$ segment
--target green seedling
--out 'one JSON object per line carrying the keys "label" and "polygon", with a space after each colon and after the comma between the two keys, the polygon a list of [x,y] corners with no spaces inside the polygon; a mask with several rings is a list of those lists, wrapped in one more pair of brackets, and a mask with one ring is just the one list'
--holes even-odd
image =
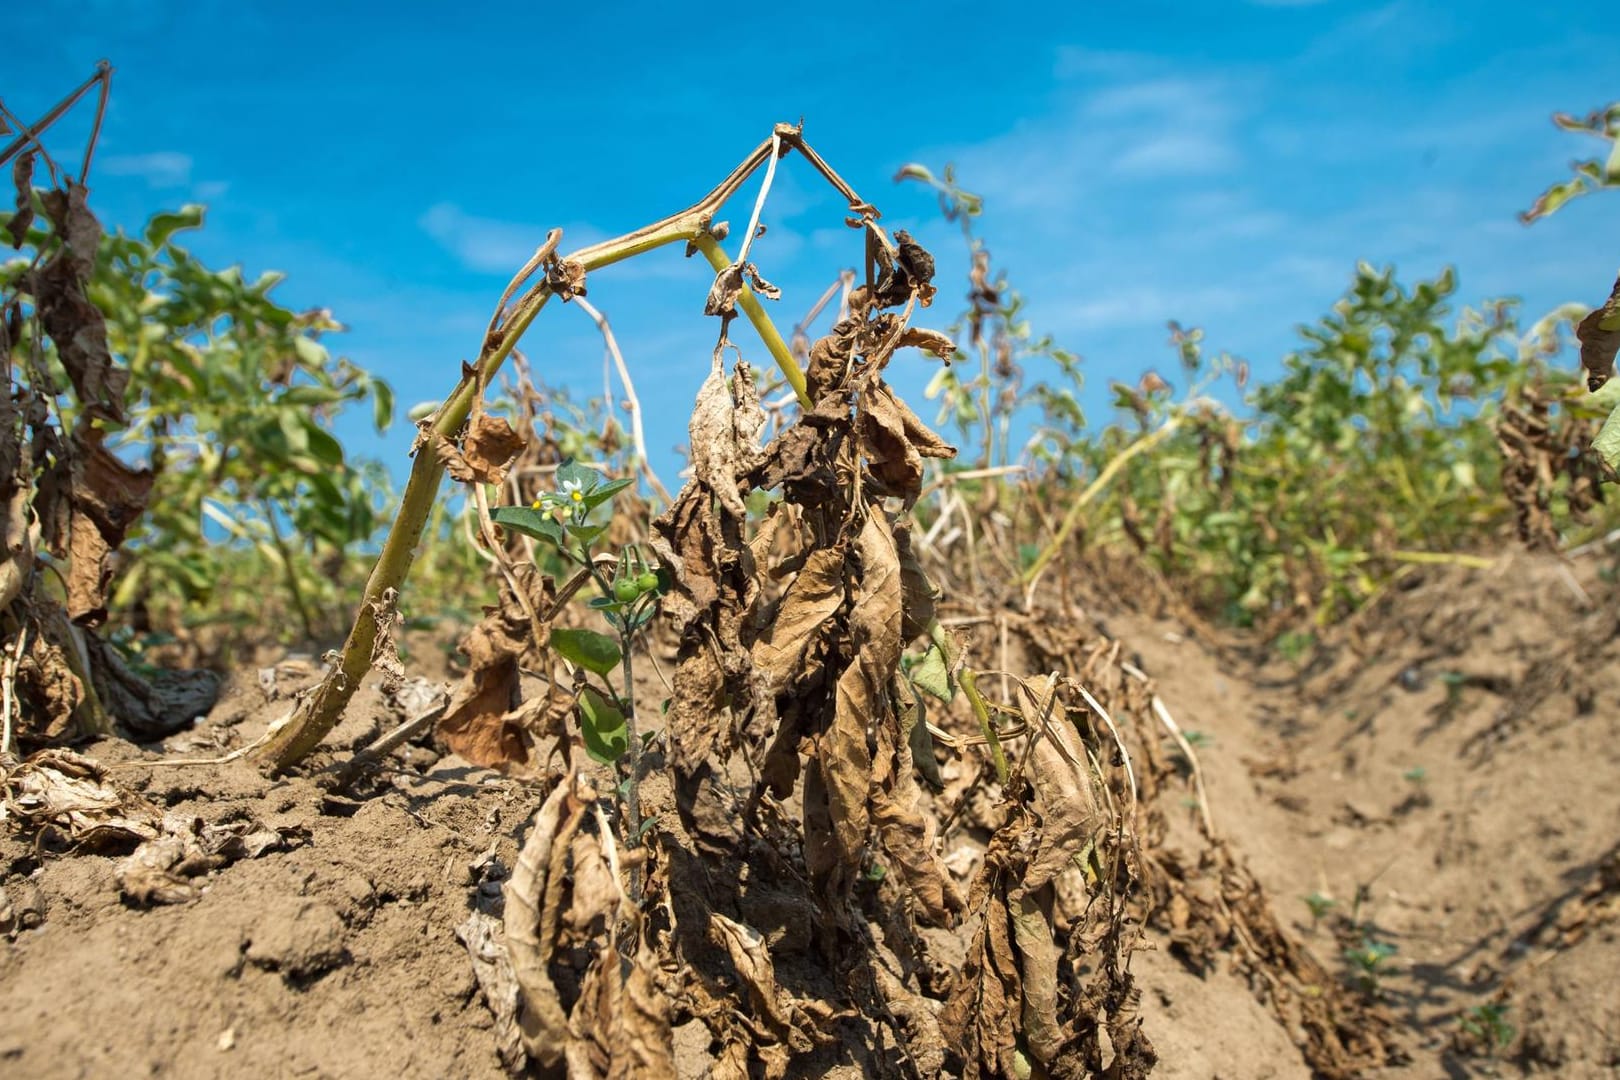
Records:
{"label": "green seedling", "polygon": [[[588,602],[607,624],[612,634],[577,628],[554,628],[549,639],[550,648],[577,668],[603,680],[603,687],[581,686],[577,709],[583,745],[589,756],[603,764],[622,766],[627,774],[620,790],[629,824],[626,833],[639,841],[642,831],[638,791],[641,741],[636,732],[632,655],[636,640],[656,614],[658,600],[672,585],[666,571],[651,566],[636,547],[624,548],[613,561],[599,560],[593,547],[607,531],[607,523],[593,520],[593,513],[635,482],[629,479],[610,480],[569,458],[557,468],[557,490],[542,494],[532,505],[499,507],[490,514],[493,522],[547,544],[590,578],[599,593]],[[616,691],[607,680],[616,670],[622,671],[621,690]]]}
{"label": "green seedling", "polygon": [[1463,1014],[1459,1021],[1460,1029],[1483,1046],[1487,1056],[1492,1056],[1507,1049],[1516,1036],[1516,1029],[1505,1020],[1509,1006],[1504,1003],[1489,1003],[1472,1007]]}
{"label": "green seedling", "polygon": [[1312,918],[1312,932],[1316,930],[1322,920],[1338,904],[1337,900],[1320,892],[1315,892],[1302,898],[1309,910]]}
{"label": "green seedling", "polygon": [[1359,989],[1370,997],[1378,994],[1381,987],[1381,978],[1387,971],[1386,962],[1399,951],[1395,945],[1374,939],[1370,933],[1364,933],[1360,945],[1345,949],[1343,955],[1351,967],[1353,977]]}

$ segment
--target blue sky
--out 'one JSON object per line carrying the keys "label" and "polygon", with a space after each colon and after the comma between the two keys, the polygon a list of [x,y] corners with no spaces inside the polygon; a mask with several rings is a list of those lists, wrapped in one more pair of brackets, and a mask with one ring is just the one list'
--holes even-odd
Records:
{"label": "blue sky", "polygon": [[[1620,195],[1581,200],[1531,229],[1514,217],[1575,158],[1599,149],[1548,124],[1553,110],[1583,113],[1620,97],[1620,28],[1599,28],[1591,4],[1269,2],[1051,6],[883,5],[777,18],[672,5],[228,4],[79,0],[28,4],[12,15],[0,95],[23,116],[40,114],[105,56],[117,67],[91,202],[108,225],[138,226],[152,211],[200,200],[210,219],[190,245],[211,264],[285,270],[284,304],[329,307],[352,329],[332,346],[392,381],[403,406],[444,395],[472,353],[505,282],[553,225],[565,228],[564,251],[681,209],[703,194],[780,121],[804,119],[806,137],[894,227],[908,227],[941,258],[941,297],[925,321],[944,327],[966,293],[960,241],[923,188],[890,182],[902,163],[956,164],[962,184],[987,198],[981,233],[1027,299],[1034,326],[1085,357],[1095,419],[1109,380],[1174,366],[1164,327],[1169,318],[1205,328],[1209,345],[1247,357],[1260,378],[1276,370],[1299,325],[1328,309],[1360,259],[1396,265],[1407,282],[1456,264],[1462,301],[1521,296],[1530,318],[1565,300],[1601,301],[1620,261]],[[700,310],[712,275],[672,250],[592,276],[590,297],[612,319],[648,410],[648,438],[666,479],[715,336]],[[786,329],[861,248],[834,195],[793,157],[778,174],[755,259],[786,292],[777,320]],[[524,341],[539,377],[589,392],[602,385],[601,341],[581,311],[549,306]],[[342,425],[354,448],[402,466],[410,425],[374,440],[358,416]],[[932,369],[915,358],[894,375],[902,393],[919,394]],[[89,109],[49,140],[71,160]],[[727,215],[740,230],[753,199],[752,184]],[[745,353],[763,363],[764,351],[741,329]]]}

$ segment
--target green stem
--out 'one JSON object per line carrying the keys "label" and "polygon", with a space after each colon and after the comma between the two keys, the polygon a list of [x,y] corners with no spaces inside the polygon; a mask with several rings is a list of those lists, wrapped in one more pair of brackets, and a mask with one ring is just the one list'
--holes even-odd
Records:
{"label": "green stem", "polygon": [[[745,287],[739,295],[738,301],[745,314],[758,333],[785,378],[794,391],[801,407],[807,410],[815,407],[809,396],[805,376],[784,340],[758,298],[751,289]],[[731,266],[731,261],[719,244],[708,233],[696,239],[696,245],[718,274]]]}
{"label": "green stem", "polygon": [[[396,516],[369,579],[354,623],[337,663],[286,720],[268,732],[254,756],[276,770],[292,766],[313,751],[333,728],[370,667],[386,593],[402,586],[445,472],[433,448],[439,439],[456,440],[480,391],[492,379],[553,293],[544,279],[524,292],[495,331],[487,335],[477,363],[465,374],[423,434]],[[580,264],[587,273],[673,243],[694,243],[718,272],[731,262],[709,231],[713,216],[773,151],[777,138],[767,139],[703,199],[686,210],[631,233],[587,247],[561,261]],[[757,298],[745,289],[738,301],[807,409],[810,405],[802,373]],[[804,156],[855,204],[853,194],[794,132],[781,138]]]}
{"label": "green stem", "polygon": [[289,592],[303,628],[306,640],[313,643],[318,639],[312,614],[303,593],[294,564],[293,555],[275,520],[275,509],[267,499],[260,499],[259,504],[272,539],[273,545],[282,564]]}

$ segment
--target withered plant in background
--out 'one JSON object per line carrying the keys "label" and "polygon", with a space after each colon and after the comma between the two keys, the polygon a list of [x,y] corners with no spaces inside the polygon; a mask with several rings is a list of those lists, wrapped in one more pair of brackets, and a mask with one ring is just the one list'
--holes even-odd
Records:
{"label": "withered plant in background", "polygon": [[[5,376],[0,408],[0,632],[5,644],[2,756],[13,754],[15,736],[36,742],[111,732],[115,714],[131,735],[159,735],[175,714],[187,721],[212,703],[213,676],[174,672],[155,685],[131,671],[94,631],[106,618],[113,557],[146,505],[154,480],[153,471],[124,464],[105,444],[109,433],[126,425],[129,372],[115,363],[108,346],[106,320],[86,292],[96,267],[103,230],[88,207],[86,183],[112,72],[106,63],[37,123],[25,124],[0,103],[0,134],[16,134],[0,153],[0,164],[10,164],[16,203],[5,229],[8,246],[33,252],[0,268],[0,360]],[[40,141],[41,134],[90,90],[100,88],[96,119],[77,177],[52,157]],[[42,169],[50,185],[36,192],[35,182]]]}

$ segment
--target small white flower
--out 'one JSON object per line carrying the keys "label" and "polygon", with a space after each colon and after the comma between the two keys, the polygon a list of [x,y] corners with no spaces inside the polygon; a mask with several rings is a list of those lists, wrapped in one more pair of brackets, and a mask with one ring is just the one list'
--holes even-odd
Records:
{"label": "small white flower", "polygon": [[559,494],[561,500],[580,504],[584,499],[584,493],[580,482],[576,480],[563,480]]}

